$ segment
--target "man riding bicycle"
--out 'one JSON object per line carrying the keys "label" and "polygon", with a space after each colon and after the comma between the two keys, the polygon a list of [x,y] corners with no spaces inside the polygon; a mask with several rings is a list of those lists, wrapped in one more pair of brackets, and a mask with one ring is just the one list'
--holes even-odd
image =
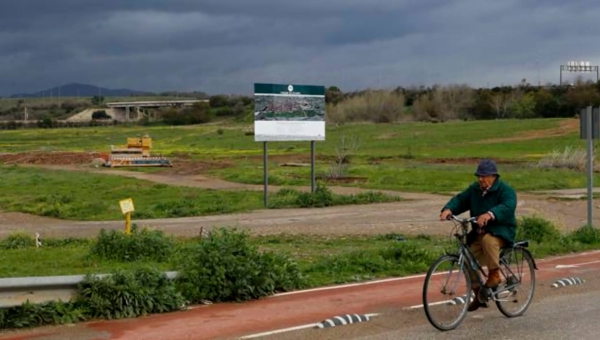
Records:
{"label": "man riding bicycle", "polygon": [[[488,278],[485,286],[492,289],[496,288],[501,282],[499,260],[501,247],[512,245],[514,241],[517,223],[515,214],[517,202],[515,190],[501,180],[494,161],[485,159],[480,162],[475,173],[478,180],[463,191],[451,199],[443,208],[440,215],[440,220],[446,220],[453,215],[459,215],[468,210],[472,217],[478,218],[467,238],[467,244],[480,265],[488,267]],[[480,303],[478,297],[480,289],[477,277],[477,272],[469,267],[470,278],[473,284],[474,298],[468,309],[470,311],[476,310],[480,307],[487,307],[487,305]]]}

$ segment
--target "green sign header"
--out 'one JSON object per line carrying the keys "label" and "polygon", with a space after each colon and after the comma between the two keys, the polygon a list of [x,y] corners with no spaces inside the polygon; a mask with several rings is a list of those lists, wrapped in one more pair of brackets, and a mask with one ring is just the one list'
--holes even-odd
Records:
{"label": "green sign header", "polygon": [[254,94],[272,94],[291,95],[301,95],[324,96],[325,94],[325,87],[323,86],[304,85],[284,84],[274,84],[254,83]]}

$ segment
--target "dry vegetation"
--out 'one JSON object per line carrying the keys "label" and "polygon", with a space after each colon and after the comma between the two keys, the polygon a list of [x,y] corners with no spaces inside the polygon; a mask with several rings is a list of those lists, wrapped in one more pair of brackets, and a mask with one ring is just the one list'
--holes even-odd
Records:
{"label": "dry vegetation", "polygon": [[431,92],[418,98],[414,103],[413,110],[415,115],[418,120],[429,120],[444,121],[452,119],[462,119],[468,117],[468,108],[473,105],[474,98],[474,94],[472,89],[465,85],[453,85],[446,87],[437,87]]}
{"label": "dry vegetation", "polygon": [[586,168],[587,161],[586,154],[587,156],[586,150],[577,148],[577,149],[570,147],[566,147],[563,151],[555,150],[540,160],[537,165],[540,168],[548,169],[555,168],[564,168],[573,170],[584,171]]}
{"label": "dry vegetation", "polygon": [[331,105],[328,106],[327,115],[328,122],[336,124],[341,124],[351,122],[394,123],[400,121],[403,117],[405,106],[405,100],[404,95],[389,91],[377,91],[371,90],[359,95],[354,96],[335,106]]}

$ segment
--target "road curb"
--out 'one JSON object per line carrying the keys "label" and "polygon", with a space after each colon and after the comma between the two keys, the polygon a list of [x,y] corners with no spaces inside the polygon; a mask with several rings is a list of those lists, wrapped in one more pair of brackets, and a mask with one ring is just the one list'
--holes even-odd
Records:
{"label": "road curb", "polygon": [[581,285],[585,283],[585,280],[578,277],[569,277],[571,278],[566,278],[560,279],[556,281],[552,284],[551,288],[559,288],[567,286],[577,285]]}
{"label": "road curb", "polygon": [[371,317],[379,315],[377,314],[365,314],[361,315],[357,314],[346,314],[348,315],[336,316],[325,320],[318,324],[314,327],[320,329],[325,328],[329,328],[344,325],[367,322],[370,321]]}

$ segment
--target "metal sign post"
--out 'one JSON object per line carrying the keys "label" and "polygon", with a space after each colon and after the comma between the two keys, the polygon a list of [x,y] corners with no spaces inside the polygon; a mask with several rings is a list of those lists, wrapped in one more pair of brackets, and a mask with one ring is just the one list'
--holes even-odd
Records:
{"label": "metal sign post", "polygon": [[588,210],[588,226],[592,226],[593,204],[593,150],[592,121],[592,110],[591,106],[586,109],[586,119],[587,125],[586,129],[587,135],[587,180]]}
{"label": "metal sign post", "polygon": [[268,160],[267,143],[265,140],[263,143],[263,158],[264,178],[264,206],[268,208]]}
{"label": "metal sign post", "polygon": [[587,148],[587,204],[587,225],[591,227],[593,226],[593,170],[594,150],[593,139],[600,139],[600,112],[599,108],[592,108],[592,106],[588,106],[587,108],[581,110],[580,119],[580,139],[586,140]]}
{"label": "metal sign post", "polygon": [[315,193],[316,189],[315,172],[315,141],[311,141],[311,192],[314,193]]}

